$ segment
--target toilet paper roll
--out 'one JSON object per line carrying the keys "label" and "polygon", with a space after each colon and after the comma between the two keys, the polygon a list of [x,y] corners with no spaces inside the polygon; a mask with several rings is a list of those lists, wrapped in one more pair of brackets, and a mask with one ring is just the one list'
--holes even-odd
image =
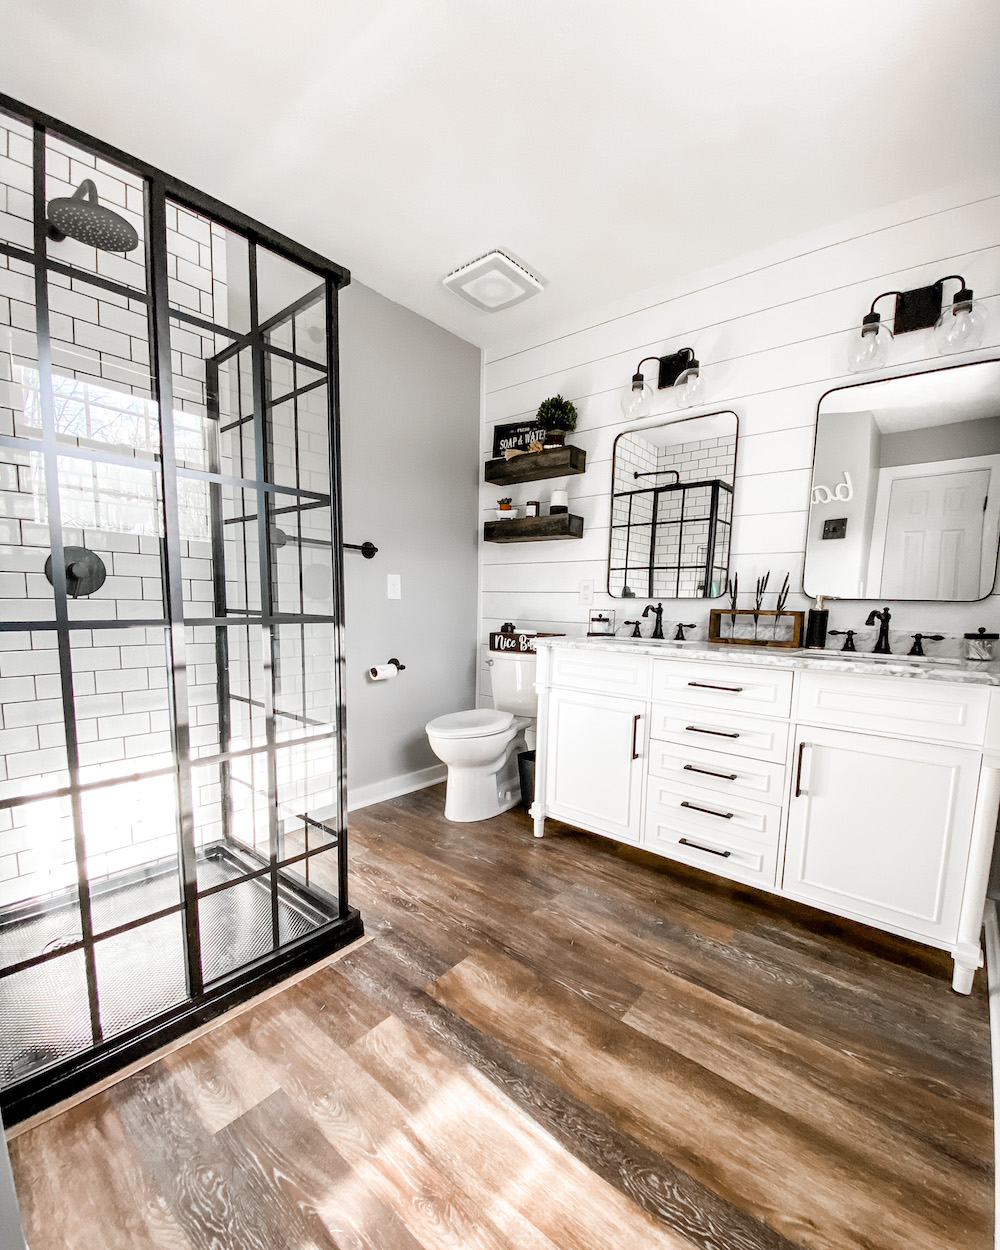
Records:
{"label": "toilet paper roll", "polygon": [[369,676],[372,681],[383,681],[393,679],[397,677],[399,673],[398,668],[394,665],[389,664],[370,667],[368,671]]}

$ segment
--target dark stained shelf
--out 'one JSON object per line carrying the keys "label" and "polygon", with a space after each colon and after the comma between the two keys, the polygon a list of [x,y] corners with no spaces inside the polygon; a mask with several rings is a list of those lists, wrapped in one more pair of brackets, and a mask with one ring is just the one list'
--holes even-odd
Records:
{"label": "dark stained shelf", "polygon": [[563,446],[514,457],[509,460],[501,458],[488,460],[485,467],[485,482],[500,485],[509,485],[551,478],[582,474],[586,468],[586,452],[581,448],[574,446]]}
{"label": "dark stained shelf", "polygon": [[583,538],[583,518],[570,514],[558,514],[541,517],[525,517],[484,523],[484,541],[502,543]]}

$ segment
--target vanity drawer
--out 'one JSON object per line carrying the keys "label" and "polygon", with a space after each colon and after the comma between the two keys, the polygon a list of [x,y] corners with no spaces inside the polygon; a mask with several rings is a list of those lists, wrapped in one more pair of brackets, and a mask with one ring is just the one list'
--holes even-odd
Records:
{"label": "vanity drawer", "polygon": [[693,745],[682,747],[655,739],[650,741],[648,751],[648,766],[650,777],[668,781],[675,786],[694,786],[719,796],[778,805],[783,801],[786,770],[784,764],[719,753]]}
{"label": "vanity drawer", "polygon": [[642,843],[647,849],[725,876],[769,886],[775,885],[781,816],[781,808],[773,805],[748,802],[720,802],[719,796],[692,788],[680,788],[650,778]]}
{"label": "vanity drawer", "polygon": [[599,651],[589,651],[552,648],[550,664],[550,684],[586,691],[647,697],[651,660],[649,656]]}
{"label": "vanity drawer", "polygon": [[653,663],[652,698],[666,700],[700,708],[715,708],[735,711],[739,710],[788,718],[791,708],[793,672],[762,667],[707,663],[696,661],[657,659]]}
{"label": "vanity drawer", "polygon": [[650,738],[683,746],[695,745],[728,755],[745,756],[781,763],[785,762],[790,725],[787,721],[765,719],[736,712],[696,709],[664,703],[653,703],[650,723]]}
{"label": "vanity drawer", "polygon": [[798,675],[796,720],[804,723],[922,739],[935,739],[954,744],[982,745],[985,738],[989,696],[988,688],[948,684],[919,678],[843,675],[807,671]]}

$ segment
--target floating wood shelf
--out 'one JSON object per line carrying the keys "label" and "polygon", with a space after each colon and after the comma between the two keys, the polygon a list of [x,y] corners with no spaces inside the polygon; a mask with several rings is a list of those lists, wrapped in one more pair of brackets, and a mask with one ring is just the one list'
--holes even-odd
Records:
{"label": "floating wood shelf", "polygon": [[541,517],[528,517],[488,522],[484,523],[484,541],[501,543],[583,538],[583,517],[567,514],[558,514]]}
{"label": "floating wood shelf", "polygon": [[500,485],[508,485],[585,473],[586,466],[586,452],[581,448],[574,446],[564,446],[518,456],[508,460],[501,458],[488,460],[485,467],[485,482]]}

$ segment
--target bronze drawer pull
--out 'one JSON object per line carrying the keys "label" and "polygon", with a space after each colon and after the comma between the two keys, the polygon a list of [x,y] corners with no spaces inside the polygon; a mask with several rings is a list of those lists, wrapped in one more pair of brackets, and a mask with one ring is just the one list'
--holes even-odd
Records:
{"label": "bronze drawer pull", "polygon": [[724,774],[688,764],[683,766],[683,770],[688,771],[693,771],[697,773],[731,781],[738,779],[738,774]]}
{"label": "bronze drawer pull", "polygon": [[689,681],[687,686],[722,691],[730,693],[738,693],[742,692],[744,688],[740,687],[731,687],[693,681]]}
{"label": "bronze drawer pull", "polygon": [[736,739],[740,736],[739,732],[720,731],[696,727],[697,726],[689,725],[684,728],[689,732],[698,732],[715,736],[719,736]]}
{"label": "bronze drawer pull", "polygon": [[679,839],[679,844],[684,845],[722,857],[730,857],[732,852],[728,850],[723,851],[718,849],[701,845],[690,841],[683,837]]}
{"label": "bronze drawer pull", "polygon": [[640,755],[637,749],[637,736],[639,723],[641,714],[635,714],[633,718],[632,735],[632,752],[631,756],[632,760],[640,759]]}
{"label": "bronze drawer pull", "polygon": [[724,819],[731,820],[735,814],[731,812],[723,813],[696,805],[685,800],[681,802],[681,806],[693,810],[695,810]]}

